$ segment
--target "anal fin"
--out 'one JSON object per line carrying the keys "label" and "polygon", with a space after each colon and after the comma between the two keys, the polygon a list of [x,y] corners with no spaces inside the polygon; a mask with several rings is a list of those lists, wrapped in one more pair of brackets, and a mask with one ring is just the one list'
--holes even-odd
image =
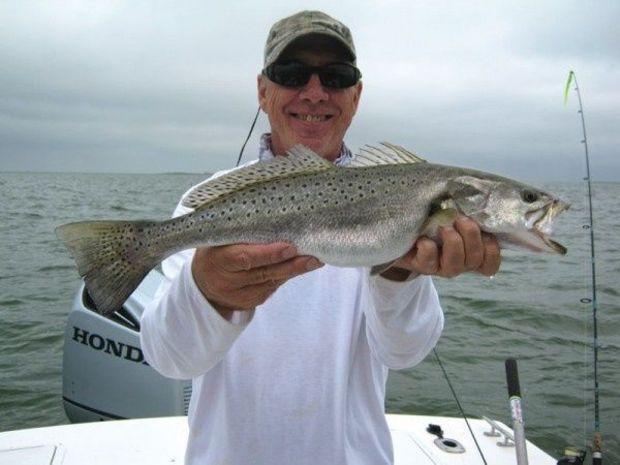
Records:
{"label": "anal fin", "polygon": [[370,273],[371,276],[375,276],[380,274],[382,273],[391,267],[395,262],[396,261],[392,261],[388,262],[376,265],[371,268]]}

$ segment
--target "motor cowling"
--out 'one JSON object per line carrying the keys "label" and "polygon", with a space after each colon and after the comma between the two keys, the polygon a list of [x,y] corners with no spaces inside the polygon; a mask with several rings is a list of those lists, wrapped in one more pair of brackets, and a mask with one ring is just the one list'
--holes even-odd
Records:
{"label": "motor cowling", "polygon": [[65,411],[70,422],[83,422],[115,419],[169,416],[187,414],[191,392],[191,381],[165,378],[147,364],[140,346],[140,320],[144,307],[153,297],[163,277],[157,270],[152,270],[120,309],[108,318],[96,313],[94,304],[82,282],[75,296],[66,327],[63,354],[63,402]]}

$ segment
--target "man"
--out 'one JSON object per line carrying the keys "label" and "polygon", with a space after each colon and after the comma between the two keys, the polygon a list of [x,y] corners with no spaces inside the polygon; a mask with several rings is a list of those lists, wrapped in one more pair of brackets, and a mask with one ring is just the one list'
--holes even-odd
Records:
{"label": "man", "polygon": [[[166,376],[193,379],[193,392],[189,412],[190,431],[186,459],[188,464],[390,464],[393,460],[390,434],[384,416],[385,385],[389,368],[399,369],[416,365],[434,347],[443,327],[443,316],[430,275],[454,276],[469,270],[492,276],[499,268],[499,249],[495,240],[482,234],[474,222],[461,217],[453,227],[442,230],[443,247],[428,239],[419,239],[408,255],[378,277],[370,277],[367,269],[325,267],[313,257],[299,256],[293,244],[239,244],[181,252],[163,263],[166,279],[142,319],[142,346],[149,363]],[[353,42],[347,27],[321,12],[302,12],[275,23],[266,41],[264,71],[258,78],[258,97],[261,108],[268,115],[272,133],[262,136],[259,162],[282,156],[298,142],[337,164],[346,164],[352,156],[342,139],[358,107],[362,89]],[[179,204],[174,215],[188,213],[189,209]]]}

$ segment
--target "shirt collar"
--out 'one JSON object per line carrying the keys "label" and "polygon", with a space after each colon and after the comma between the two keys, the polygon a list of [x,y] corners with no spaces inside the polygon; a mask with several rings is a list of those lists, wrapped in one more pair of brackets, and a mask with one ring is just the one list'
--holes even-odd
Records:
{"label": "shirt collar", "polygon": [[[260,139],[259,148],[259,160],[260,162],[272,160],[275,156],[271,149],[271,133],[263,133]],[[334,165],[343,166],[349,164],[352,159],[352,153],[343,141],[342,145],[341,150],[338,156],[334,161]]]}

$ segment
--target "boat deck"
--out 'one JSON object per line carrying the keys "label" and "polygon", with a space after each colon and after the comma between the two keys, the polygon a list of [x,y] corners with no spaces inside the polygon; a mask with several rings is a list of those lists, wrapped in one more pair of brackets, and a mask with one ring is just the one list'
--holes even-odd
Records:
{"label": "boat deck", "polygon": [[[160,418],[125,420],[77,424],[38,428],[0,433],[0,463],[4,465],[97,465],[182,464],[188,429],[186,417],[166,417]],[[460,418],[408,415],[388,415],[387,419],[392,433],[396,465],[441,465],[446,464],[479,465],[483,462],[464,421]],[[496,445],[504,438],[484,435],[492,429],[485,420],[471,419],[470,423],[488,464],[516,465],[515,448]],[[439,425],[444,433],[444,439],[451,445],[450,439],[458,441],[464,448],[463,452],[441,450],[434,442],[437,437],[425,431],[430,423]],[[556,465],[556,460],[528,441],[529,464],[538,465]],[[507,431],[512,430],[501,424]]]}

